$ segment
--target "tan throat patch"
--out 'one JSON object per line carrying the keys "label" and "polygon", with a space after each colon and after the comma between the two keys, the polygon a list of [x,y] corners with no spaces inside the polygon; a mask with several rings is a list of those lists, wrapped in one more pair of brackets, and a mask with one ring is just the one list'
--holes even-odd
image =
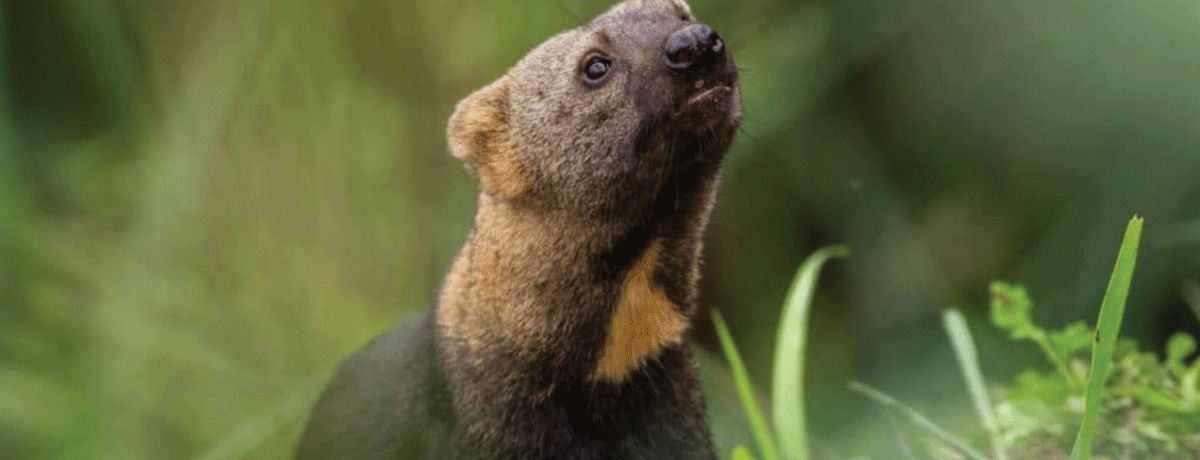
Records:
{"label": "tan throat patch", "polygon": [[626,276],[618,302],[613,314],[601,357],[593,374],[593,379],[616,383],[624,380],[647,360],[654,357],[666,346],[681,343],[687,321],[672,302],[668,300],[662,291],[654,288],[650,281],[661,247],[660,243],[653,243],[641,257]]}

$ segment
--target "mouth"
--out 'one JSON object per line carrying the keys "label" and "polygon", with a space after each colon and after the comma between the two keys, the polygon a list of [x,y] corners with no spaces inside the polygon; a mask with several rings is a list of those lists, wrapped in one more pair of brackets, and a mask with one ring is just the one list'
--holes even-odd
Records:
{"label": "mouth", "polygon": [[742,113],[739,91],[736,86],[722,83],[700,91],[688,98],[684,104],[684,110],[703,126],[714,127],[718,125],[729,125],[735,127],[740,125]]}
{"label": "mouth", "polygon": [[689,98],[685,105],[692,107],[704,105],[717,105],[729,99],[733,94],[733,87],[724,85],[718,85],[696,94]]}

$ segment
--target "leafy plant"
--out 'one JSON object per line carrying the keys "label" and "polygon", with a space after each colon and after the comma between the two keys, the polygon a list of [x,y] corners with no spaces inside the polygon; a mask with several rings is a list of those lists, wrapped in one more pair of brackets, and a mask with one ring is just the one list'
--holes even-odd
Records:
{"label": "leafy plant", "polygon": [[[1065,428],[1079,425],[1070,457],[1077,459],[1091,458],[1092,450],[1108,456],[1147,458],[1194,458],[1200,455],[1200,406],[1195,398],[1200,390],[1200,358],[1189,361],[1196,349],[1195,338],[1180,332],[1170,339],[1161,360],[1156,354],[1141,351],[1133,341],[1116,339],[1136,257],[1137,239],[1143,225],[1139,218],[1131,222],[1102,306],[1086,391],[1071,387],[1065,379],[1031,370],[1024,371],[1005,394],[1002,404],[1007,435],[1028,445],[1052,446],[1061,451],[1068,445]],[[1054,351],[1056,360],[1070,363],[1072,377],[1084,375],[1080,344],[1094,339],[1088,328],[1073,324],[1052,334],[1058,338]],[[1010,307],[1002,297],[993,299],[992,312]],[[1006,292],[1014,287],[998,284],[994,292]]]}
{"label": "leafy plant", "polygon": [[[948,310],[944,317],[945,327],[977,414],[991,444],[992,458],[1053,458],[1057,459],[1122,458],[1200,458],[1200,358],[1196,357],[1197,340],[1184,332],[1172,336],[1162,356],[1140,350],[1132,340],[1117,340],[1136,263],[1143,221],[1136,217],[1130,221],[1103,300],[1096,330],[1079,320],[1058,329],[1048,329],[1033,321],[1034,302],[1024,287],[999,281],[991,285],[990,319],[993,324],[1014,340],[1029,341],[1040,350],[1053,371],[1030,368],[1019,373],[1013,382],[988,389],[966,320],[957,310]],[[788,297],[779,331],[773,387],[775,425],[782,449],[776,449],[725,325],[718,315],[714,317],[722,343],[738,379],[742,400],[765,458],[808,458],[802,399],[802,368],[808,313],[818,272],[827,259],[846,256],[845,248],[827,248],[815,253],[801,266]],[[928,453],[932,458],[989,458],[970,444],[911,407],[875,388],[853,381],[849,389],[873,401],[929,434]],[[753,458],[748,449],[740,446],[732,453],[735,459]]]}
{"label": "leafy plant", "polygon": [[[1102,304],[1096,330],[1079,321],[1051,331],[1033,321],[1034,302],[1023,287],[998,281],[991,286],[991,322],[1015,340],[1029,341],[1039,348],[1054,371],[1046,372],[1027,368],[1000,391],[994,408],[996,431],[991,431],[995,457],[1090,459],[1096,454],[1105,458],[1195,458],[1200,456],[1200,379],[1200,359],[1191,359],[1196,349],[1196,340],[1183,332],[1172,337],[1161,360],[1155,353],[1142,352],[1132,340],[1117,340],[1133,274],[1143,221],[1135,217],[1129,225]],[[965,323],[953,309],[946,317],[947,328],[985,429],[989,428],[987,394],[980,396],[974,353]],[[956,450],[962,451],[960,444],[933,431],[934,437]],[[1090,350],[1091,369],[1085,363]],[[926,423],[917,424],[933,432]]]}

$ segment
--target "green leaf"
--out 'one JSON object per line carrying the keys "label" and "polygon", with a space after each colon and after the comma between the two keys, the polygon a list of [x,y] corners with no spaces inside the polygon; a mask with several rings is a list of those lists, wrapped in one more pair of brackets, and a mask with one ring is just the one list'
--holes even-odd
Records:
{"label": "green leaf", "polygon": [[1181,407],[1180,402],[1171,395],[1163,391],[1152,388],[1143,388],[1138,394],[1138,401],[1145,407],[1170,411],[1181,411],[1186,409]]}
{"label": "green leaf", "polygon": [[1031,313],[1033,305],[1026,291],[1023,287],[1002,282],[994,282],[991,286],[991,319],[994,325],[1009,332],[1011,337],[1015,339],[1030,338],[1039,328],[1033,323]]}
{"label": "green leaf", "polygon": [[1129,223],[1101,306],[1097,328],[1096,342],[1093,349],[1091,367],[1087,384],[1086,402],[1084,416],[1071,453],[1072,460],[1090,460],[1093,438],[1100,413],[1105,383],[1112,363],[1112,359],[1136,263],[1138,248],[1143,227],[1143,219],[1135,216]]}
{"label": "green leaf", "polygon": [[1010,397],[1017,398],[1034,399],[1060,405],[1071,395],[1070,389],[1059,375],[1051,373],[1045,373],[1032,369],[1025,369],[1018,374],[1015,379],[1015,385],[1010,390]]}
{"label": "green leaf", "polygon": [[1175,334],[1169,339],[1166,350],[1166,359],[1164,364],[1176,375],[1181,375],[1187,371],[1183,361],[1195,352],[1197,345],[1195,339],[1190,335],[1184,332],[1180,332]]}
{"label": "green leaf", "polygon": [[982,372],[974,342],[966,322],[961,313],[953,308],[945,312],[943,318],[944,325],[974,405],[978,418],[989,435],[992,444],[994,459],[999,460],[1007,460],[1006,449],[998,427],[997,420],[992,403],[984,383]]}
{"label": "green leaf", "polygon": [[785,302],[776,338],[776,343],[772,389],[773,414],[781,451],[785,458],[799,460],[808,459],[809,453],[803,397],[804,393],[803,373],[809,314],[821,268],[829,259],[849,257],[850,250],[843,246],[834,246],[820,249],[806,259],[798,269]]}
{"label": "green leaf", "polygon": [[1200,388],[1197,387],[1200,381],[1200,358],[1180,377],[1180,391],[1183,404],[1190,410],[1196,410],[1197,403],[1200,402]]}
{"label": "green leaf", "polygon": [[737,347],[719,311],[713,309],[712,314],[713,323],[724,353],[730,365],[730,369],[735,381],[741,403],[748,419],[764,460],[779,460],[778,451],[767,424],[755,398],[755,393]]}
{"label": "green leaf", "polygon": [[[1077,387],[1077,380],[1067,367],[1067,355],[1060,354],[1052,344],[1045,331],[1033,322],[1031,312],[1034,304],[1023,287],[1002,282],[994,282],[991,286],[991,318],[994,325],[1009,332],[1011,338],[1029,340],[1035,343],[1069,385],[1073,387]],[[1073,333],[1068,332],[1065,336],[1060,337],[1063,346],[1069,348],[1075,345]]]}
{"label": "green leaf", "polygon": [[1065,359],[1090,348],[1094,337],[1094,331],[1084,321],[1077,321],[1058,331],[1053,331],[1048,334],[1048,340],[1056,354]]}

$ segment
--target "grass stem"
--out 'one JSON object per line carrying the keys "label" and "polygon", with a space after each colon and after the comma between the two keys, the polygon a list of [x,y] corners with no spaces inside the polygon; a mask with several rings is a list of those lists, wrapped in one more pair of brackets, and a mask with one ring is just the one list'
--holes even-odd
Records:
{"label": "grass stem", "polygon": [[849,385],[850,390],[854,391],[896,413],[905,417],[911,422],[924,429],[932,435],[957,450],[965,456],[973,460],[988,460],[984,454],[970,447],[967,443],[940,426],[914,409],[871,387],[859,382],[851,381]]}
{"label": "grass stem", "polygon": [[1136,264],[1137,253],[1143,226],[1143,219],[1135,216],[1129,223],[1101,306],[1093,350],[1090,370],[1088,379],[1084,415],[1071,454],[1071,460],[1085,460],[1090,459],[1093,438],[1100,413],[1104,388],[1109,372]]}
{"label": "grass stem", "polygon": [[785,458],[797,460],[806,460],[810,456],[804,401],[804,370],[809,314],[811,310],[817,282],[822,266],[831,259],[849,257],[850,249],[844,246],[832,246],[818,250],[806,259],[798,269],[785,301],[777,333],[772,382],[772,394],[773,414],[779,446]]}
{"label": "grass stem", "polygon": [[982,425],[988,433],[992,446],[994,460],[1007,460],[1006,448],[1001,436],[991,400],[987,392],[973,339],[964,317],[958,310],[950,309],[945,312],[943,316],[945,328],[969,391],[978,417]]}
{"label": "grass stem", "polygon": [[712,317],[713,323],[724,353],[729,364],[743,409],[748,419],[763,460],[778,460],[779,456],[777,447],[764,417],[756,399],[754,390],[736,345],[721,314],[716,310],[712,310]]}

